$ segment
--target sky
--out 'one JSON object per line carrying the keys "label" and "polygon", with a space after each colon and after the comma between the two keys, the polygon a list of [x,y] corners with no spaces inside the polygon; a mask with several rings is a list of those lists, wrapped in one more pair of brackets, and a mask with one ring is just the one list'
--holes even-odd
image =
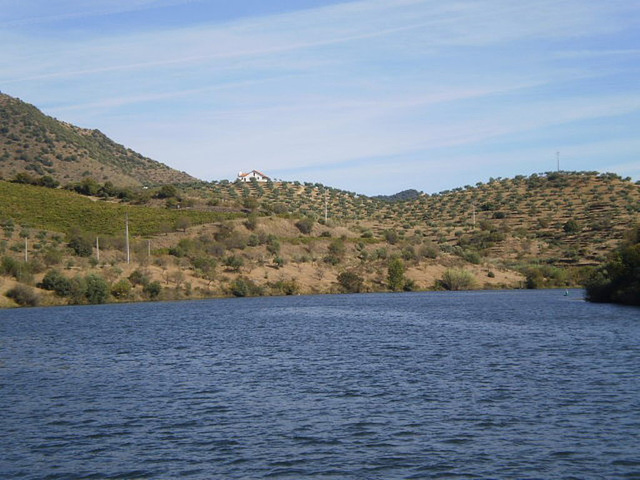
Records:
{"label": "sky", "polygon": [[409,188],[432,193],[501,178],[560,170],[613,172],[640,181],[640,2],[629,0],[289,0],[0,0],[0,91],[37,106],[46,114],[82,127],[99,129],[120,144],[203,180],[234,180],[238,172],[256,169],[276,179],[317,183],[366,195],[392,194]]}

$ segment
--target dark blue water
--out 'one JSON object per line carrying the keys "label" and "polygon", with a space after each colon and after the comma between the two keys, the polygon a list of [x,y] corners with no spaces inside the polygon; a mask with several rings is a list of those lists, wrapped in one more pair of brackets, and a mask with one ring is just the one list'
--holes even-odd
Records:
{"label": "dark blue water", "polygon": [[589,479],[640,478],[640,309],[585,303],[576,290],[567,298],[557,291],[426,293],[213,300],[196,302],[14,310],[0,311],[0,479],[262,479],[385,479],[560,478]]}

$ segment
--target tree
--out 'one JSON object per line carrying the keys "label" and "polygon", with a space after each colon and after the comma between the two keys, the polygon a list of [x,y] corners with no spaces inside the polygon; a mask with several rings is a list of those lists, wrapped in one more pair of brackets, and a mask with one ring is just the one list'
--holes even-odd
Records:
{"label": "tree", "polygon": [[189,218],[187,217],[179,217],[176,221],[176,229],[181,230],[184,232],[191,226],[191,222]]}
{"label": "tree", "polygon": [[388,269],[388,287],[393,291],[400,291],[404,288],[405,278],[404,279],[405,267],[403,261],[399,258],[394,258],[389,262]]}
{"label": "tree", "polygon": [[234,296],[239,297],[254,296],[258,296],[262,294],[262,289],[257,285],[250,279],[242,277],[238,277],[231,283],[230,287],[230,291]]}
{"label": "tree", "polygon": [[163,185],[154,196],[159,199],[177,198],[178,196],[178,191],[176,187],[172,185]]}
{"label": "tree", "polygon": [[143,290],[144,293],[149,296],[150,299],[154,299],[158,297],[160,295],[162,288],[162,287],[159,281],[154,281],[144,285]]}
{"label": "tree", "polygon": [[54,291],[56,295],[63,297],[67,297],[71,295],[72,289],[72,283],[70,279],[66,277],[60,272],[57,270],[51,270],[45,274],[39,287],[50,291]]}
{"label": "tree", "polygon": [[587,300],[593,302],[604,302],[619,303],[631,305],[640,305],[640,226],[636,226],[628,236],[627,242],[620,246],[612,255],[609,261],[595,270],[585,284]]}
{"label": "tree", "polygon": [[88,257],[92,255],[93,249],[93,243],[90,238],[86,235],[81,234],[77,232],[72,235],[68,245],[74,252],[77,256],[84,257]]}
{"label": "tree", "polygon": [[244,264],[244,260],[240,257],[239,256],[231,255],[225,259],[224,264],[227,267],[231,270],[237,272],[239,272],[241,268]]}
{"label": "tree", "polygon": [[382,233],[385,239],[389,244],[393,245],[397,243],[399,239],[398,233],[394,230],[386,230]]}
{"label": "tree", "polygon": [[85,296],[89,303],[94,304],[101,304],[106,302],[109,296],[109,285],[102,277],[96,274],[91,274],[85,277],[86,285],[86,289]]}
{"label": "tree", "polygon": [[359,293],[362,291],[364,282],[363,278],[354,272],[346,271],[340,273],[337,278],[340,285],[345,293]]}
{"label": "tree", "polygon": [[443,275],[443,277],[440,281],[441,286],[448,290],[462,290],[471,288],[474,284],[475,280],[472,274],[466,270],[462,269],[451,268],[446,270]]}
{"label": "tree", "polygon": [[310,234],[313,228],[314,223],[314,219],[309,217],[304,217],[306,218],[301,219],[295,223],[295,225],[301,233],[302,233],[306,235]]}
{"label": "tree", "polygon": [[567,233],[578,233],[581,229],[580,225],[575,220],[571,219],[570,220],[566,222],[563,226],[563,230]]}
{"label": "tree", "polygon": [[111,295],[117,299],[121,299],[126,298],[130,295],[132,289],[132,285],[130,281],[126,279],[122,279],[112,285],[111,290]]}
{"label": "tree", "polygon": [[37,306],[40,302],[40,298],[38,294],[31,288],[27,286],[23,285],[17,285],[9,290],[5,295],[15,301],[18,305],[25,306]]}

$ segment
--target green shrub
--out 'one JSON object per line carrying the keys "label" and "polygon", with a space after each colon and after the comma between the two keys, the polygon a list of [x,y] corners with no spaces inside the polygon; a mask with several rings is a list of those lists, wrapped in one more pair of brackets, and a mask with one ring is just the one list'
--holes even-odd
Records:
{"label": "green shrub", "polygon": [[455,291],[469,289],[475,284],[475,279],[472,273],[464,269],[450,268],[445,271],[442,278],[439,282],[440,286],[448,290]]}
{"label": "green shrub", "polygon": [[632,305],[640,305],[640,227],[636,227],[634,237],[626,244],[620,247],[615,251],[610,260],[593,272],[585,284],[587,301],[596,302],[608,302]]}
{"label": "green shrub", "polygon": [[96,274],[91,274],[85,277],[86,287],[85,295],[87,300],[90,304],[101,304],[106,302],[109,296],[109,285],[102,277]]}
{"label": "green shrub", "polygon": [[128,279],[131,283],[133,285],[143,285],[143,286],[148,284],[150,280],[148,276],[143,272],[137,269],[136,269],[129,275]]}
{"label": "green shrub", "polygon": [[40,298],[38,294],[31,288],[27,286],[23,285],[17,285],[6,292],[6,296],[11,299],[15,301],[18,305],[23,306],[37,306],[40,302]]}
{"label": "green shrub", "polygon": [[567,233],[578,233],[581,229],[581,228],[577,221],[576,221],[572,219],[568,221],[563,225],[563,230]]}
{"label": "green shrub", "polygon": [[233,295],[237,297],[258,296],[263,293],[262,289],[258,286],[251,280],[247,278],[243,277],[238,277],[232,282],[230,287],[230,291]]}
{"label": "green shrub", "polygon": [[143,291],[150,299],[154,299],[158,297],[162,291],[162,287],[159,281],[153,281],[143,286]]}
{"label": "green shrub", "polygon": [[240,271],[240,270],[244,265],[244,261],[242,257],[231,255],[224,260],[224,265],[229,269],[236,272]]}
{"label": "green shrub", "polygon": [[71,295],[72,291],[72,281],[57,270],[51,270],[45,274],[42,281],[39,286],[45,290],[54,291],[56,295],[63,297],[67,297]]}
{"label": "green shrub", "polygon": [[77,256],[82,257],[88,257],[92,255],[93,251],[93,243],[91,239],[86,235],[79,234],[77,233],[72,236],[68,244],[68,245],[74,252]]}
{"label": "green shrub", "polygon": [[338,281],[342,289],[345,293],[358,293],[362,291],[364,283],[364,279],[355,272],[346,271],[340,273],[337,278]]}
{"label": "green shrub", "polygon": [[394,230],[384,230],[383,235],[388,244],[394,245],[399,241],[399,237],[398,233]]}
{"label": "green shrub", "polygon": [[20,282],[25,283],[29,283],[33,281],[33,277],[34,265],[30,262],[25,262],[19,261],[12,257],[4,256],[0,262],[0,274],[11,276]]}
{"label": "green shrub", "polygon": [[306,234],[306,235],[310,234],[313,228],[314,223],[315,223],[313,218],[307,217],[296,222],[295,225],[301,233]]}
{"label": "green shrub", "polygon": [[299,287],[295,279],[289,280],[280,280],[276,282],[271,286],[275,294],[282,295],[294,295],[298,293]]}
{"label": "green shrub", "polygon": [[404,264],[400,258],[394,258],[389,262],[388,269],[388,286],[390,290],[395,291],[399,291],[403,290],[405,282],[404,271],[405,273],[405,268]]}
{"label": "green shrub", "polygon": [[131,282],[126,279],[122,279],[112,285],[111,290],[111,295],[117,299],[122,299],[126,298],[131,294],[132,286]]}
{"label": "green shrub", "polygon": [[245,226],[248,230],[253,231],[257,228],[258,224],[258,216],[255,214],[250,214],[244,223]]}

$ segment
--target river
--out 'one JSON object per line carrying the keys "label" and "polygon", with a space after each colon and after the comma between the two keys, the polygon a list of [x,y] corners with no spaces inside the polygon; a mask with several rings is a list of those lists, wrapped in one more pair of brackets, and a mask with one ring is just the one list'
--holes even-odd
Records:
{"label": "river", "polygon": [[582,291],[519,291],[443,292],[224,299],[184,302],[0,310],[0,478],[5,479],[411,479],[533,478],[576,479],[640,478],[640,308],[586,303]]}

